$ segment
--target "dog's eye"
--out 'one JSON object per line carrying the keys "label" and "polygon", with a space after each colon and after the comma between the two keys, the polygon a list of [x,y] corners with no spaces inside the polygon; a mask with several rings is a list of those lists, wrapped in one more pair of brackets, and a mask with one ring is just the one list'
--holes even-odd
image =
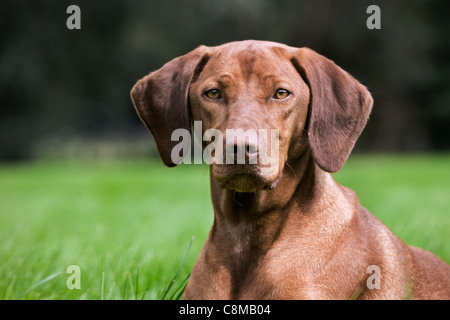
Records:
{"label": "dog's eye", "polygon": [[290,92],[284,89],[277,89],[277,90],[274,95],[273,98],[281,100],[287,98],[290,94]]}
{"label": "dog's eye", "polygon": [[221,99],[222,97],[219,91],[220,90],[215,89],[211,89],[207,91],[206,90],[205,94],[208,98],[213,99]]}

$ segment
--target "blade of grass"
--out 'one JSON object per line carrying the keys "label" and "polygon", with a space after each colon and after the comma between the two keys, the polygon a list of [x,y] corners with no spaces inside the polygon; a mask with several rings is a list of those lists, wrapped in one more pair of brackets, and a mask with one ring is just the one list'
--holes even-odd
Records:
{"label": "blade of grass", "polygon": [[137,271],[135,283],[135,299],[137,299],[138,295],[139,278],[139,268],[138,266]]}
{"label": "blade of grass", "polygon": [[26,295],[27,294],[34,289],[50,281],[61,274],[61,272],[57,272],[41,280],[35,284],[33,285],[27,290],[20,295],[19,294],[19,299]]}
{"label": "blade of grass", "polygon": [[171,300],[180,300],[181,297],[184,292],[188,282],[190,276],[190,272],[181,283],[178,290],[172,295]]}
{"label": "blade of grass", "polygon": [[136,300],[134,293],[134,290],[132,278],[131,273],[130,276],[128,278],[129,285],[130,289],[129,291],[131,295],[131,299],[134,300]]}
{"label": "blade of grass", "polygon": [[18,276],[14,275],[6,288],[5,292],[3,296],[2,300],[6,300],[11,298],[9,297],[13,297],[12,291],[13,292],[14,285],[17,279],[17,277]]}
{"label": "blade of grass", "polygon": [[127,294],[127,290],[128,282],[129,272],[127,272],[123,287],[122,295],[122,299],[124,300],[128,300],[128,297],[125,296],[126,292]]}
{"label": "blade of grass", "polygon": [[146,295],[149,288],[149,287],[150,286],[146,285],[145,289],[142,295],[141,300],[144,300],[145,295]]}
{"label": "blade of grass", "polygon": [[102,272],[102,276],[101,291],[101,300],[104,300],[104,286],[105,274],[106,273]]}
{"label": "blade of grass", "polygon": [[194,238],[194,236],[192,236],[190,242],[183,259],[176,273],[167,287],[164,291],[160,299],[163,300],[165,299],[167,295],[174,283],[181,269],[184,264],[189,252],[193,242]]}

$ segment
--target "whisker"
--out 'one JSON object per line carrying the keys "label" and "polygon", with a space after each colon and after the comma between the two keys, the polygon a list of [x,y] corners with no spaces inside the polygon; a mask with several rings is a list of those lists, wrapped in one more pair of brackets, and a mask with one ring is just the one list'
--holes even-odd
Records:
{"label": "whisker", "polygon": [[284,163],[288,166],[286,167],[289,167],[292,172],[293,173],[295,178],[297,179],[296,173],[295,172],[289,163],[287,161]]}

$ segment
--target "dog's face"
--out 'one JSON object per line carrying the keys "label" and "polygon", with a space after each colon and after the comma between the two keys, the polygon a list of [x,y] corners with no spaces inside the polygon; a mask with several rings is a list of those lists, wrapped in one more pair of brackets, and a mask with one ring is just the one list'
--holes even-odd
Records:
{"label": "dog's face", "polygon": [[[211,173],[222,187],[242,192],[248,192],[271,187],[283,171],[284,165],[288,157],[288,151],[306,145],[306,139],[297,139],[306,135],[304,129],[308,112],[310,90],[290,60],[286,58],[286,52],[280,47],[257,42],[247,42],[245,46],[238,42],[217,48],[216,53],[212,54],[201,72],[190,87],[189,96],[192,121],[202,121],[204,131],[211,128],[217,129],[223,134],[222,147],[215,150],[222,153],[221,160],[211,164]],[[238,162],[239,151],[243,153],[243,161]],[[297,137],[296,141],[292,141],[292,137]],[[205,148],[211,142],[206,141]],[[249,161],[253,155],[254,161]]]}
{"label": "dog's face", "polygon": [[212,175],[219,183],[221,187],[242,192],[249,192],[272,187],[283,172],[286,162],[296,161],[304,152],[310,152],[318,166],[328,172],[338,171],[345,162],[365,124],[371,111],[372,99],[367,89],[331,61],[307,48],[295,48],[276,43],[252,40],[225,44],[217,47],[200,47],[185,55],[170,61],[160,69],[139,80],[132,89],[131,96],[140,117],[154,137],[161,157],[167,166],[177,165],[172,156],[172,151],[178,142],[171,139],[173,131],[182,128],[190,130],[194,121],[201,121],[203,137],[198,137],[207,151],[214,141],[211,169]]}

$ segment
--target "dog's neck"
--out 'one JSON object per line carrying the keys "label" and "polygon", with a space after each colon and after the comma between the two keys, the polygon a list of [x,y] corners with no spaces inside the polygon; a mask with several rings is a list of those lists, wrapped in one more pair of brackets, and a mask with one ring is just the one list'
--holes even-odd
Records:
{"label": "dog's neck", "polygon": [[[211,191],[215,217],[213,226],[209,236],[210,240],[222,254],[217,254],[228,260],[223,262],[227,264],[234,274],[235,281],[241,281],[251,270],[257,260],[271,248],[284,228],[288,219],[301,219],[301,217],[292,217],[292,215],[305,215],[312,214],[312,203],[318,204],[318,199],[325,199],[324,195],[328,192],[326,187],[332,180],[331,175],[321,170],[315,163],[310,153],[306,152],[301,158],[294,162],[294,165],[286,165],[274,189],[266,189],[251,193],[237,193],[231,190],[222,189],[211,175]],[[329,202],[328,207],[333,205]]]}

